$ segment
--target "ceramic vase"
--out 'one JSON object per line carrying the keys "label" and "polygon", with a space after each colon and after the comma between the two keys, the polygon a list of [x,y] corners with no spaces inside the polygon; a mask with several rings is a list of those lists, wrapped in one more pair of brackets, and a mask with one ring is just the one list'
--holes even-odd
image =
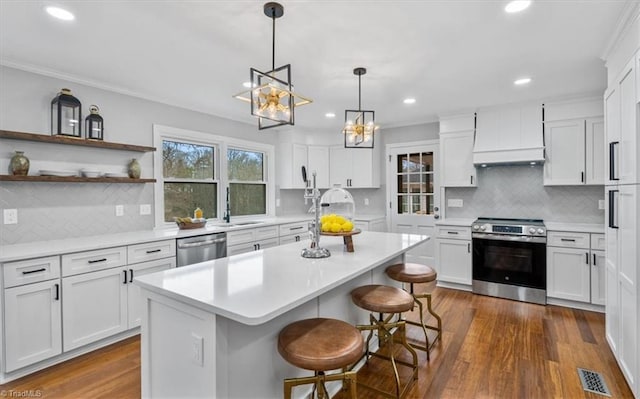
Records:
{"label": "ceramic vase", "polygon": [[141,168],[139,162],[135,159],[133,159],[129,162],[128,167],[128,175],[130,178],[139,179],[141,174]]}
{"label": "ceramic vase", "polygon": [[28,175],[30,163],[29,159],[26,157],[22,151],[16,151],[10,161],[10,171],[12,175],[19,175],[24,176]]}

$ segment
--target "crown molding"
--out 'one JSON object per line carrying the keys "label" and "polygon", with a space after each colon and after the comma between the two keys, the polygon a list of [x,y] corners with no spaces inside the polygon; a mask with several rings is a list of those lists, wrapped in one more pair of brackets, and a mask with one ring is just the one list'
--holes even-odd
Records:
{"label": "crown molding", "polygon": [[616,28],[610,37],[602,53],[600,58],[606,62],[609,58],[611,54],[615,49],[621,38],[627,34],[633,23],[637,20],[640,15],[640,3],[636,0],[627,0],[616,24]]}

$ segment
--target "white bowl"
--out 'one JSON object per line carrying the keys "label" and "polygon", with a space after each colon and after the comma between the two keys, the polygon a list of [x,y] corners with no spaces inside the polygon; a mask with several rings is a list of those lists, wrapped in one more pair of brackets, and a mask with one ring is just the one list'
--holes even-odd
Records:
{"label": "white bowl", "polygon": [[100,177],[102,172],[98,171],[84,169],[81,169],[81,172],[84,177],[93,178]]}

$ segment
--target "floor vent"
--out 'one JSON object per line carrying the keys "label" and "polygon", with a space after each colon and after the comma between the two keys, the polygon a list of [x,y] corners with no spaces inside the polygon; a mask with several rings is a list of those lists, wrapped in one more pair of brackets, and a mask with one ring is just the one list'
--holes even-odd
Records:
{"label": "floor vent", "polygon": [[580,368],[577,368],[578,372],[584,391],[592,392],[595,393],[611,397],[610,391],[609,390],[604,379],[600,373]]}

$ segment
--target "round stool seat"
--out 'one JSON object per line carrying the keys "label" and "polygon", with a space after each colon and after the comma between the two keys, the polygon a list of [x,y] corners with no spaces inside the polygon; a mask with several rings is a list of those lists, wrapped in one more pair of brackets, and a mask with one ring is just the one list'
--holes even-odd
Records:
{"label": "round stool seat", "polygon": [[394,287],[382,285],[368,285],[354,289],[351,293],[352,299],[355,304],[360,307],[371,312],[386,313],[402,313],[412,310],[414,301],[413,296],[401,289]]}
{"label": "round stool seat", "polygon": [[364,345],[362,336],[360,331],[352,325],[339,320],[322,318],[313,318],[295,322],[286,326],[280,333],[278,339],[278,350],[281,356],[288,362],[300,368],[316,371],[325,371],[343,368],[356,362],[362,354]]}
{"label": "round stool seat", "polygon": [[437,272],[429,266],[415,263],[403,263],[392,265],[386,268],[385,273],[392,279],[400,282],[409,283],[425,283],[433,281],[437,278]]}

